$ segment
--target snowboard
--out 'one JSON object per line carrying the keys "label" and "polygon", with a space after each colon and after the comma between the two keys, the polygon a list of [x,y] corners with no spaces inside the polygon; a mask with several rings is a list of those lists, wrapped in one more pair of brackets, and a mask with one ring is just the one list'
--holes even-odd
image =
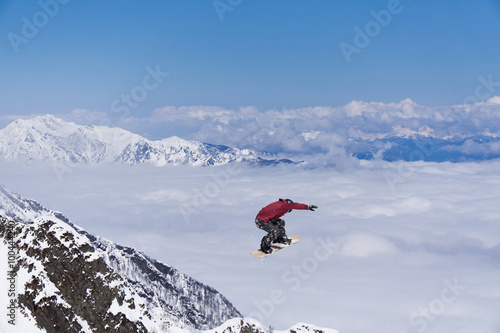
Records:
{"label": "snowboard", "polygon": [[300,237],[297,235],[293,235],[288,237],[292,240],[290,244],[291,245],[286,245],[277,243],[273,243],[271,246],[273,250],[270,254],[267,254],[261,251],[260,249],[252,252],[250,252],[250,254],[260,259],[263,259],[268,256],[282,249],[292,245],[300,241]]}

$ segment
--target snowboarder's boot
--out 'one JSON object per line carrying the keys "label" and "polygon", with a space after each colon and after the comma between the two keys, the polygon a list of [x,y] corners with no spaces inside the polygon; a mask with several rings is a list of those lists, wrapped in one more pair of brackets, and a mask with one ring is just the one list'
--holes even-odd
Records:
{"label": "snowboarder's boot", "polygon": [[277,243],[285,245],[290,245],[291,243],[291,239],[285,236],[282,237],[277,240]]}
{"label": "snowboarder's boot", "polygon": [[273,250],[271,246],[261,245],[261,246],[260,250],[265,253],[268,254],[272,253]]}

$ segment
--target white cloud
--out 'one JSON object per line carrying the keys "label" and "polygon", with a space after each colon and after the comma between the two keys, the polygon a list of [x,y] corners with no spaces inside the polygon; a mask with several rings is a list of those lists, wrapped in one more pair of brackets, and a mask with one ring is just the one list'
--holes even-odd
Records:
{"label": "white cloud", "polygon": [[164,107],[155,109],[152,113],[151,118],[155,121],[193,121],[191,120],[203,121],[207,119],[223,119],[234,111],[227,110],[223,108],[215,106],[183,106],[179,107],[169,106]]}
{"label": "white cloud", "polygon": [[73,110],[72,109],[71,115],[72,121],[82,123],[87,123],[92,124],[96,123],[98,124],[103,122],[104,121],[109,121],[108,116],[105,112],[93,111],[88,110],[88,109],[77,108]]}
{"label": "white cloud", "polygon": [[390,255],[399,252],[396,246],[394,246],[387,238],[371,233],[355,231],[336,240],[339,244],[339,252],[346,256],[363,257],[367,257],[381,255]]}
{"label": "white cloud", "polygon": [[500,96],[493,96],[495,97],[491,97],[487,99],[487,103],[494,104],[500,104]]}
{"label": "white cloud", "polygon": [[300,134],[304,137],[304,139],[307,141],[311,140],[315,140],[320,132],[318,131],[313,131],[309,132],[305,132]]}
{"label": "white cloud", "polygon": [[486,102],[479,102],[475,104],[427,107],[420,105],[409,99],[394,103],[352,101],[344,106],[336,107],[327,106],[292,109],[260,111],[252,107],[244,107],[237,110],[230,110],[218,107],[196,106],[176,108],[170,107],[155,110],[151,117],[154,121],[177,122],[192,125],[189,137],[201,141],[275,152],[304,153],[324,152],[353,144],[348,139],[368,138],[380,138],[394,135],[415,134],[445,138],[456,136],[466,137],[480,134],[491,135],[500,135],[500,108],[497,97],[492,97]]}

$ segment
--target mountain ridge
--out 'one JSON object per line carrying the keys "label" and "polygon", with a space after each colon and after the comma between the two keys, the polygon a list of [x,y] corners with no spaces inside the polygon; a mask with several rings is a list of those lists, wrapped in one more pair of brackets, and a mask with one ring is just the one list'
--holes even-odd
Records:
{"label": "mountain ridge", "polygon": [[247,149],[241,149],[186,140],[174,136],[160,140],[149,140],[141,136],[117,127],[111,128],[106,126],[80,125],[47,114],[28,119],[17,119],[0,131],[0,155],[7,159],[38,160],[52,162],[76,164],[81,163],[88,164],[117,163],[131,165],[148,163],[156,166],[177,165],[207,166],[241,162],[258,165],[289,163],[294,163],[286,159],[273,159],[271,154],[262,153]]}
{"label": "mountain ridge", "polygon": [[[0,216],[2,220],[0,232],[5,240],[8,220],[12,221],[14,238],[19,250],[18,272],[19,278],[18,284],[26,286],[19,294],[19,301],[25,312],[29,312],[36,323],[50,332],[51,326],[67,332],[85,329],[81,322],[86,322],[89,327],[100,332],[109,331],[99,323],[104,322],[111,326],[120,324],[120,330],[134,332],[163,331],[170,327],[178,327],[184,329],[208,329],[222,324],[229,319],[242,316],[231,303],[214,289],[199,282],[169,266],[159,262],[136,250],[90,234],[72,223],[60,213],[49,210],[31,200],[21,196],[0,185]],[[30,212],[30,206],[35,208]]]}

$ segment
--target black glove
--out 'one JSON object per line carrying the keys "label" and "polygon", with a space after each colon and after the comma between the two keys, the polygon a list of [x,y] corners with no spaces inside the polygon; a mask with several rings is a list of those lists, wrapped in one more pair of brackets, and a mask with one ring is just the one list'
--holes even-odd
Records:
{"label": "black glove", "polygon": [[313,211],[319,207],[314,205],[309,205],[307,208],[308,210]]}

